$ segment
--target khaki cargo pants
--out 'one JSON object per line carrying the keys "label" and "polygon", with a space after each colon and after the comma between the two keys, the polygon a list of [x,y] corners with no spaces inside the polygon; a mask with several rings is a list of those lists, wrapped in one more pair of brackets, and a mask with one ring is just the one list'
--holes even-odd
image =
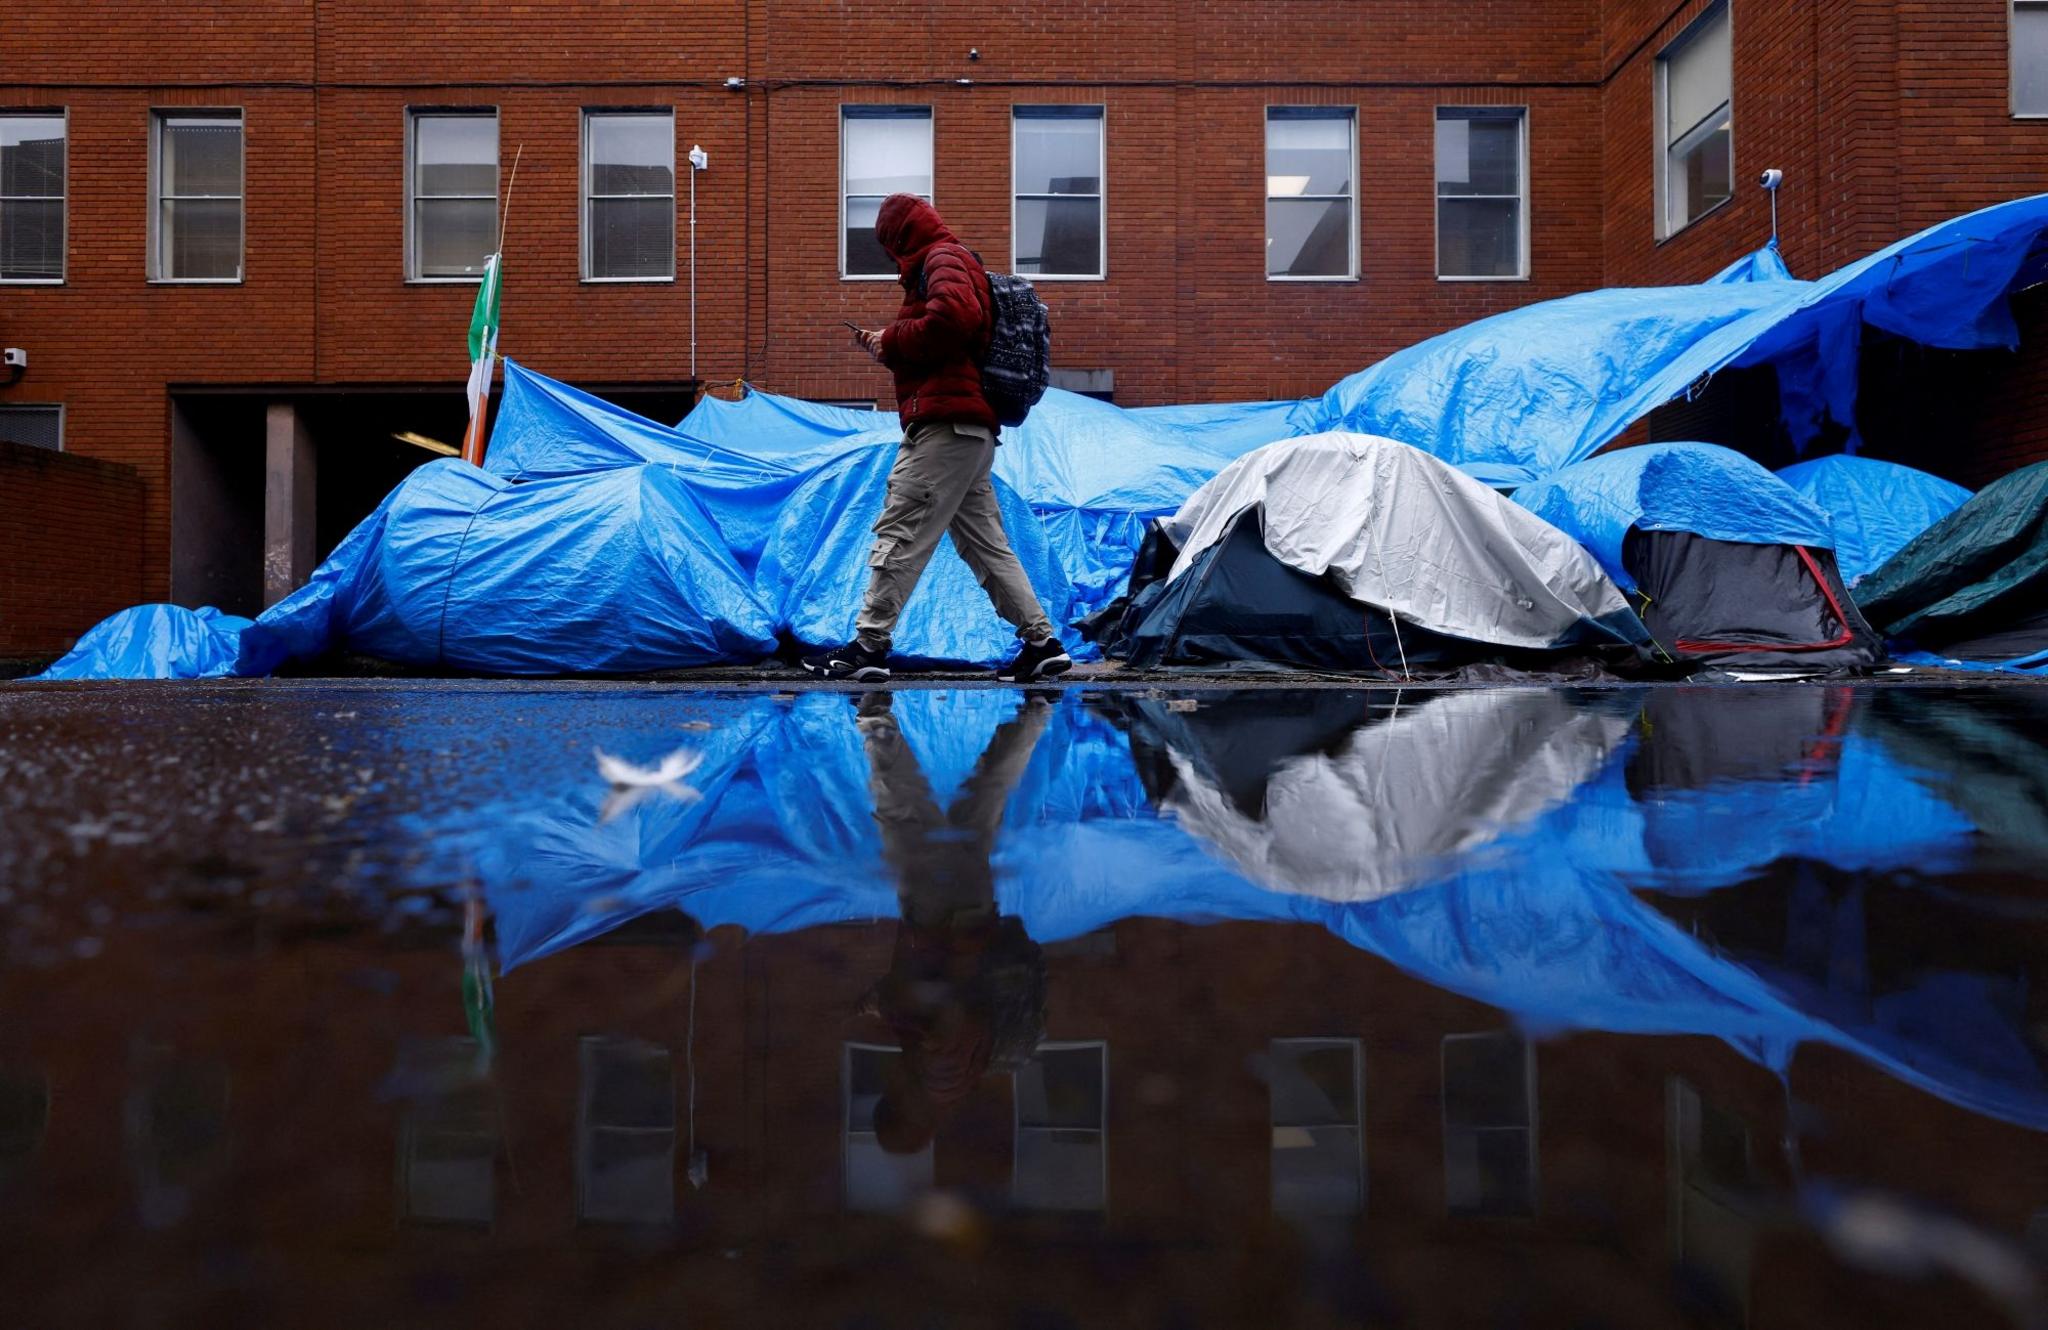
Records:
{"label": "khaki cargo pants", "polygon": [[926,421],[910,427],[898,449],[870,558],[870,582],[856,626],[860,642],[877,649],[887,650],[896,621],[943,534],[950,532],[956,549],[986,591],[1000,616],[1017,628],[1020,637],[1036,642],[1054,632],[1006,536],[990,478],[995,445],[992,431],[977,425]]}

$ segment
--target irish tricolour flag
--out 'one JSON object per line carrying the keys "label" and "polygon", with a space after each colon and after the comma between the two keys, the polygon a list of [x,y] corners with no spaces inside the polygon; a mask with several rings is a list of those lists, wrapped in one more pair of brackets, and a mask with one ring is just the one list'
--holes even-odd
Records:
{"label": "irish tricolour flag", "polygon": [[481,286],[476,301],[468,336],[471,369],[467,386],[470,415],[461,450],[463,460],[481,466],[484,454],[488,400],[494,371],[496,342],[498,337],[501,254],[493,254],[487,257]]}

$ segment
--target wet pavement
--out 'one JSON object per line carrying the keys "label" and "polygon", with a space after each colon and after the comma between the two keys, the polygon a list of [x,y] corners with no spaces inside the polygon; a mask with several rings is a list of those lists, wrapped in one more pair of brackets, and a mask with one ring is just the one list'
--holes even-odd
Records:
{"label": "wet pavement", "polygon": [[667,686],[298,681],[0,689],[0,1293],[18,1325],[661,1324],[772,1326],[2040,1326],[2048,1196],[2048,691],[2032,687],[1155,688],[812,690]]}

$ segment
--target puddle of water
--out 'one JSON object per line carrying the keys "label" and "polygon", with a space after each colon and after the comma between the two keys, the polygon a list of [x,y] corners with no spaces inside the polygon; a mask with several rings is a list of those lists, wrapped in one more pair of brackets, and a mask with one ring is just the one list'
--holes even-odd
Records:
{"label": "puddle of water", "polygon": [[2040,1324],[2048,1203],[2047,692],[2022,687],[1653,689],[748,692],[653,688],[311,684],[0,692],[0,1281],[31,1324],[394,1321],[571,1307],[595,1323],[906,1325]]}

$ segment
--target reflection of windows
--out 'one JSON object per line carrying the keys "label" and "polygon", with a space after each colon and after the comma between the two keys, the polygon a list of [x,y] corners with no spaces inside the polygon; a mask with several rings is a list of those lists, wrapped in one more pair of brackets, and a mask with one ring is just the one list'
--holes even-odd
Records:
{"label": "reflection of windows", "polygon": [[887,1087],[890,1073],[902,1055],[897,1048],[847,1042],[843,1047],[844,1157],[843,1198],[848,1210],[898,1212],[920,1193],[930,1188],[933,1180],[933,1147],[929,1140],[916,1153],[892,1154],[877,1141],[874,1113]]}
{"label": "reflection of windows", "polygon": [[67,121],[62,111],[0,114],[0,282],[59,282],[65,275]]}
{"label": "reflection of windows", "polygon": [[2013,0],[2010,21],[2012,112],[2022,116],[2048,116],[2048,0]]}
{"label": "reflection of windows", "polygon": [[243,124],[240,112],[164,112],[155,115],[151,174],[156,202],[151,231],[151,277],[164,282],[239,282],[242,277],[243,210]]}
{"label": "reflection of windows", "polygon": [[1106,1043],[1045,1043],[1015,1074],[1016,1139],[1012,1199],[1018,1207],[1049,1210],[1103,1210],[1106,1206]]}
{"label": "reflection of windows", "polygon": [[1035,276],[1097,277],[1104,276],[1103,197],[1104,118],[1101,106],[1020,106],[1013,108],[1013,272]]}
{"label": "reflection of windows", "polygon": [[1728,7],[1723,3],[1700,18],[1656,59],[1659,202],[1658,234],[1668,237],[1733,196],[1731,112],[1732,94],[1732,40]]}
{"label": "reflection of windows", "polygon": [[931,107],[902,105],[850,106],[841,107],[841,274],[847,277],[898,277],[897,267],[876,241],[874,231],[881,201],[892,193],[911,193],[930,199],[933,193],[933,125]]}
{"label": "reflection of windows", "polygon": [[185,1219],[202,1190],[215,1179],[225,1159],[230,1081],[226,1069],[216,1064],[185,1060],[166,1048],[145,1046],[137,1050],[133,1085],[125,1103],[125,1127],[141,1220],[146,1228],[166,1228]]}
{"label": "reflection of windows", "polygon": [[402,1218],[417,1223],[490,1226],[495,1214],[495,1168],[500,1131],[490,1084],[479,1070],[481,1048],[475,1039],[465,1036],[442,1040],[407,1051],[398,1078],[402,1083],[430,1087],[425,1096],[408,1104],[401,1120],[399,1158],[399,1190]]}
{"label": "reflection of windows", "polygon": [[1532,1215],[1535,1208],[1534,1053],[1525,1040],[1511,1030],[1446,1036],[1441,1045],[1444,1116],[1444,1155],[1447,1211],[1453,1215],[1503,1216]]}
{"label": "reflection of windows", "polygon": [[496,249],[498,218],[498,125],[495,110],[418,112],[409,114],[408,217],[407,277],[412,280],[481,279],[486,257]]}
{"label": "reflection of windows", "polygon": [[1268,107],[1266,131],[1266,270],[1269,278],[1350,278],[1355,272],[1353,175],[1355,113],[1349,108],[1317,107]]}
{"label": "reflection of windows", "polygon": [[0,1184],[4,1184],[13,1173],[37,1152],[42,1143],[47,1126],[49,1107],[48,1081],[42,1076],[0,1071]]}
{"label": "reflection of windows", "polygon": [[1525,110],[1518,107],[1459,108],[1439,107],[1436,112],[1437,272],[1444,278],[1520,277],[1526,274]]}
{"label": "reflection of windows", "polygon": [[1694,1276],[1694,1285],[1712,1296],[1718,1318],[1734,1326],[1748,1323],[1750,1273],[1757,1231],[1748,1202],[1752,1170],[1750,1132],[1741,1118],[1703,1099],[1694,1086],[1675,1078],[1668,1085],[1667,1171],[1668,1219],[1677,1265]]}
{"label": "reflection of windows", "polygon": [[579,1221],[651,1225],[668,1224],[674,1217],[675,1093],[669,1050],[640,1040],[613,1036],[584,1036],[580,1042],[580,1094],[577,1136],[577,1214]]}
{"label": "reflection of windows", "polygon": [[673,279],[675,203],[673,112],[665,111],[585,110],[584,117],[583,176],[583,278],[592,281],[660,281]]}
{"label": "reflection of windows", "polygon": [[1364,1210],[1359,1043],[1351,1039],[1284,1039],[1271,1042],[1270,1054],[1272,1205],[1276,1213],[1286,1215],[1356,1215]]}

